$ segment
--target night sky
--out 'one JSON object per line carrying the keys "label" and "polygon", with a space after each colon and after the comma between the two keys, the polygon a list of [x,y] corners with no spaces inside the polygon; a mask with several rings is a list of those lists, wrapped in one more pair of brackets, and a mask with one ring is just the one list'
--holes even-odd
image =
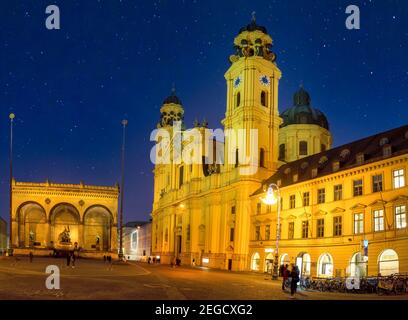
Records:
{"label": "night sky", "polygon": [[[228,58],[233,52],[233,40],[240,28],[250,22],[252,10],[256,12],[257,23],[266,27],[273,40],[278,64],[283,74],[280,84],[279,110],[283,111],[292,104],[292,95],[302,82],[311,95],[313,106],[323,111],[328,117],[335,146],[406,124],[408,119],[408,1],[254,1],[182,1],[120,0],[103,1],[89,0],[39,1],[1,0],[0,8],[0,215],[8,220],[8,114],[15,112],[14,175],[18,181],[44,181],[48,178],[56,182],[113,185],[120,180],[121,119],[129,119],[126,160],[125,220],[148,220],[151,209],[153,192],[153,177],[149,154],[153,145],[149,138],[159,119],[161,102],[170,94],[173,81],[184,106],[187,127],[191,127],[194,119],[207,119],[211,128],[219,128],[225,111],[226,89],[223,75],[229,66]],[[361,29],[351,31],[345,28],[345,8],[350,4],[359,5],[361,12]],[[61,12],[61,30],[46,30],[45,25],[45,7],[57,3]]]}

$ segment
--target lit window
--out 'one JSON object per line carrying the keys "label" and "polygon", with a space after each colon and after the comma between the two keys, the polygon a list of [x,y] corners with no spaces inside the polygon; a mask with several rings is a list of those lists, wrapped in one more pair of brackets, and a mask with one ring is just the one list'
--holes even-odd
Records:
{"label": "lit window", "polygon": [[355,214],[354,215],[354,234],[360,234],[364,232],[364,217],[363,213],[357,213]]}
{"label": "lit window", "polygon": [[401,188],[405,186],[405,182],[404,169],[400,169],[398,170],[394,170],[393,173],[393,178],[394,188]]}
{"label": "lit window", "polygon": [[382,209],[378,209],[380,210],[374,210],[374,231],[383,231],[384,229],[384,210]]}
{"label": "lit window", "polygon": [[303,206],[309,206],[310,204],[310,193],[308,192],[304,192],[303,195]]}
{"label": "lit window", "polygon": [[309,222],[307,221],[302,221],[302,238],[308,238]]}
{"label": "lit window", "polygon": [[325,190],[323,187],[322,189],[318,189],[318,204],[324,203],[325,201]]}
{"label": "lit window", "polygon": [[295,208],[296,204],[296,199],[295,195],[291,195],[290,198],[290,209],[291,209]]}
{"label": "lit window", "polygon": [[317,237],[321,238],[324,237],[324,219],[318,219],[317,222]]}
{"label": "lit window", "polygon": [[341,236],[342,234],[342,218],[341,216],[337,216],[333,218],[333,224],[334,236]]}
{"label": "lit window", "polygon": [[339,185],[335,185],[334,188],[334,201],[337,201],[342,200],[342,186],[341,184]]}
{"label": "lit window", "polygon": [[255,233],[255,240],[260,240],[260,226],[256,226]]}
{"label": "lit window", "polygon": [[361,196],[363,193],[363,181],[362,179],[358,179],[353,181],[353,196]]}
{"label": "lit window", "polygon": [[406,221],[406,206],[404,205],[399,206],[395,207],[395,208],[396,228],[399,229],[404,228],[407,226]]}
{"label": "lit window", "polygon": [[288,227],[288,239],[293,239],[294,237],[294,222],[289,222]]}
{"label": "lit window", "polygon": [[265,240],[269,240],[270,238],[270,225],[266,225],[265,228]]}
{"label": "lit window", "polygon": [[373,192],[381,192],[383,189],[383,183],[382,174],[378,174],[380,175],[374,175],[372,178],[372,184]]}

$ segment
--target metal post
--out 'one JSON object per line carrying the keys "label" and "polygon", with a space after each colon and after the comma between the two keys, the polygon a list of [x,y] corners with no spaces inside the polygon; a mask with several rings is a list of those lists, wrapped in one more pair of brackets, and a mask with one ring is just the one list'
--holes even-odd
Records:
{"label": "metal post", "polygon": [[120,236],[119,234],[120,239],[119,244],[120,242],[119,255],[119,259],[122,260],[123,258],[123,210],[124,188],[124,176],[125,154],[125,136],[126,130],[125,130],[128,123],[129,122],[126,119],[122,120],[123,131],[122,148],[122,160],[121,171],[121,175],[120,204],[120,231],[119,229]]}
{"label": "metal post", "polygon": [[9,117],[10,121],[10,145],[9,156],[10,164],[9,191],[9,213],[10,217],[9,236],[9,253],[8,251],[9,256],[13,256],[13,249],[12,224],[12,192],[13,170],[13,122],[15,117],[15,113],[10,113]]}
{"label": "metal post", "polygon": [[280,209],[281,198],[280,191],[279,187],[275,184],[274,185],[277,191],[278,196],[277,197],[277,228],[276,243],[276,247],[274,263],[274,267],[272,279],[277,280],[279,275],[278,271],[279,265],[279,250],[280,230],[280,213],[281,207]]}

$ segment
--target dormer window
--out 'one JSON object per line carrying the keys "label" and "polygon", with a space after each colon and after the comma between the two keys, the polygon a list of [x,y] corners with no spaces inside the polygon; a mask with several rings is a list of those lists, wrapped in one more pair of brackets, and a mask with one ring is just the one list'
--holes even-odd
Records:
{"label": "dormer window", "polygon": [[383,139],[382,137],[379,143],[380,146],[385,146],[383,145],[389,144],[389,139],[387,137],[383,137]]}
{"label": "dormer window", "polygon": [[383,155],[384,157],[391,156],[392,152],[392,148],[391,145],[387,144],[383,146]]}
{"label": "dormer window", "polygon": [[311,172],[312,178],[315,178],[317,176],[318,170],[317,168],[313,168]]}
{"label": "dormer window", "polygon": [[282,186],[281,185],[281,181],[280,178],[277,182],[278,187]]}
{"label": "dormer window", "polygon": [[340,162],[337,160],[332,163],[333,171],[335,172],[339,170],[340,166]]}
{"label": "dormer window", "polygon": [[295,184],[298,180],[298,174],[294,174],[293,177],[293,181]]}
{"label": "dormer window", "polygon": [[358,153],[356,156],[356,163],[359,164],[359,165],[364,163],[365,158],[364,153]]}

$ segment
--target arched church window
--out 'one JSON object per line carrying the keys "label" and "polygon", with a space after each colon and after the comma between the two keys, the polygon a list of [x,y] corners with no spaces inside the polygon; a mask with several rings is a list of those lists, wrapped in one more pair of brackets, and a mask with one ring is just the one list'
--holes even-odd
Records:
{"label": "arched church window", "polygon": [[279,147],[279,160],[284,160],[285,158],[285,144],[281,144]]}
{"label": "arched church window", "polygon": [[241,96],[240,98],[240,92],[238,92],[236,96],[236,107],[239,107],[240,105]]}
{"label": "arched church window", "polygon": [[262,91],[261,94],[261,105],[265,107],[268,107],[267,100],[267,95],[265,91]]}
{"label": "arched church window", "polygon": [[308,148],[307,141],[300,141],[299,144],[299,155],[307,155],[308,153]]}
{"label": "arched church window", "polygon": [[264,164],[265,156],[265,151],[262,147],[260,150],[259,165],[261,167],[265,167],[265,162]]}

